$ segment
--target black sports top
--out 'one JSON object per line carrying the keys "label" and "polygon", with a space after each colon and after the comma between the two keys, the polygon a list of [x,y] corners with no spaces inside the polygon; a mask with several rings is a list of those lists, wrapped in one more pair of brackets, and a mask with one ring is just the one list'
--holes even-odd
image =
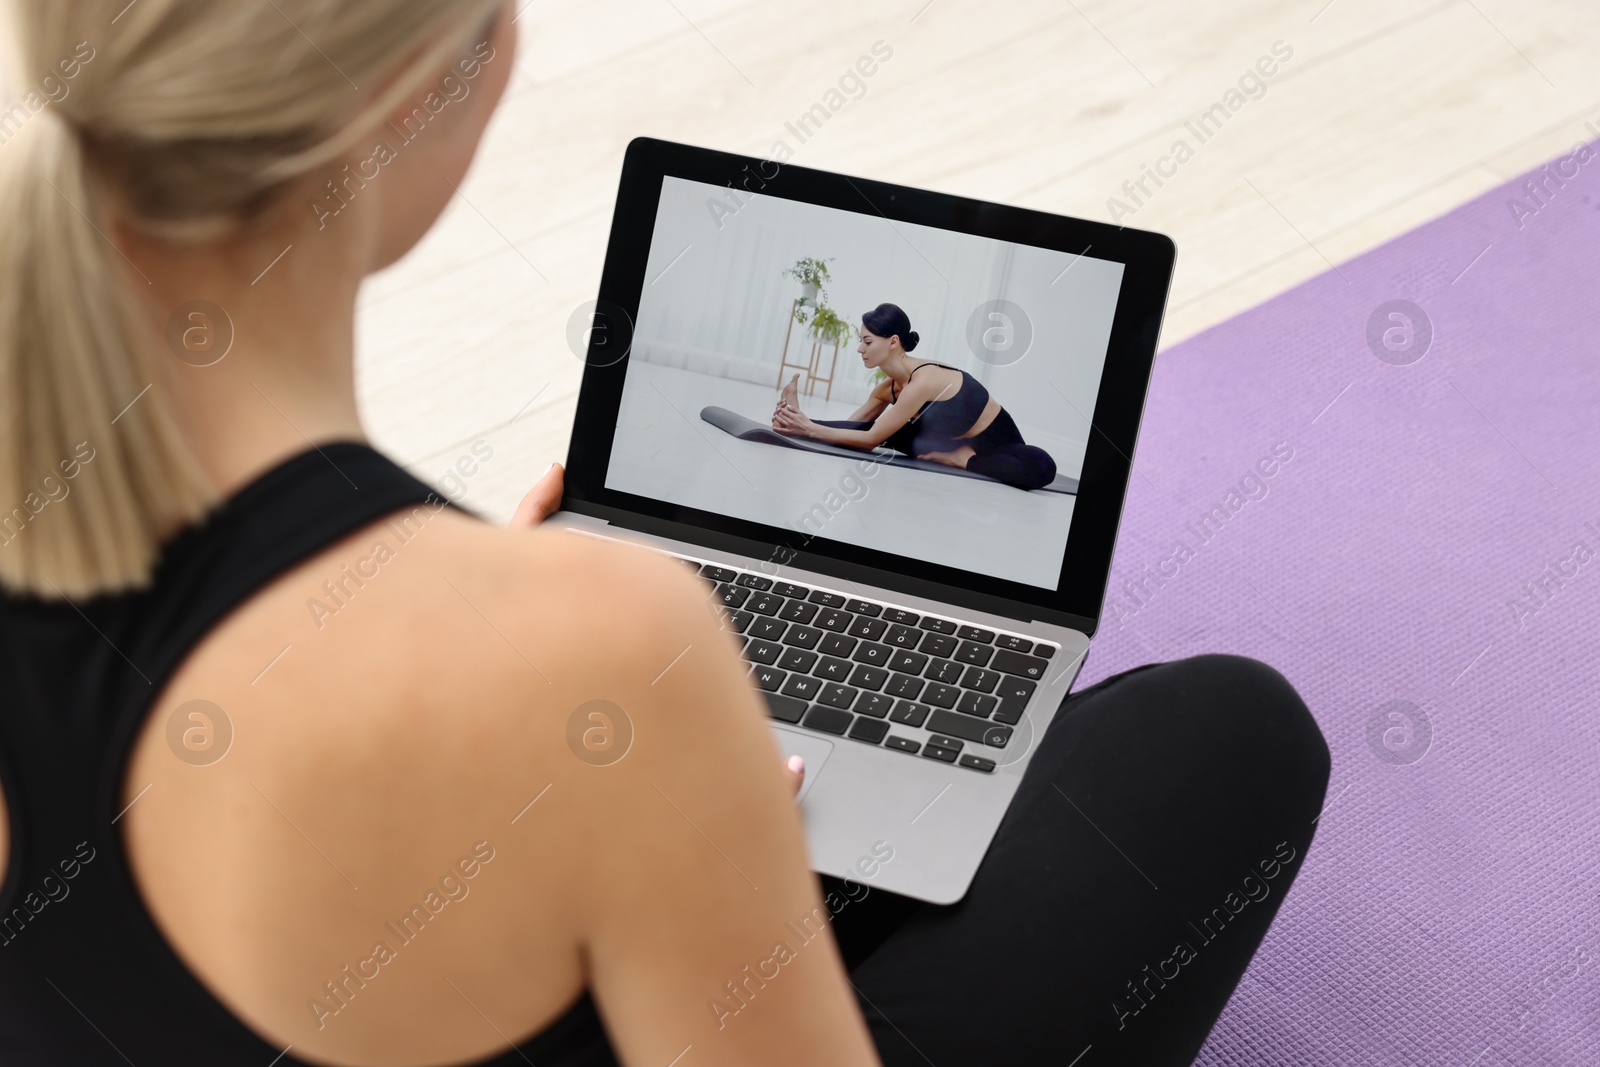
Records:
{"label": "black sports top", "polygon": [[[360,528],[404,507],[447,503],[427,486],[362,443],[338,443],[302,453],[265,473],[165,546],[152,586],[136,593],[99,597],[77,604],[0,593],[0,778],[10,816],[10,860],[0,892],[0,1063],[124,1067],[129,1063],[291,1067],[305,1062],[269,1045],[230,1013],[183,964],[157,928],[136,889],[117,827],[126,761],[155,697],[198,641],[230,611],[289,567]],[[587,992],[565,1014],[523,1045],[484,1062],[484,1067],[617,1064]],[[16,536],[48,536],[48,518]]]}
{"label": "black sports top", "polygon": [[[990,396],[985,386],[964,370],[959,370],[963,382],[954,395],[946,399],[925,402],[914,419],[921,425],[918,434],[953,442],[971,430],[987,406]],[[919,370],[930,364],[952,370],[959,369],[930,361],[920,364],[909,373],[908,380]],[[897,401],[898,393],[891,378],[891,394]]]}

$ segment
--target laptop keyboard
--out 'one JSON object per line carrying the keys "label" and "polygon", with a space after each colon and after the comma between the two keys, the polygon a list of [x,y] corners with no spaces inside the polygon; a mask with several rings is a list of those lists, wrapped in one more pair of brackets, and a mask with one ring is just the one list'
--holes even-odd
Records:
{"label": "laptop keyboard", "polygon": [[1007,747],[1057,647],[1023,637],[710,563],[679,557],[711,585],[728,627],[740,635],[752,682],[765,698],[771,719],[983,772],[996,769],[995,751]]}

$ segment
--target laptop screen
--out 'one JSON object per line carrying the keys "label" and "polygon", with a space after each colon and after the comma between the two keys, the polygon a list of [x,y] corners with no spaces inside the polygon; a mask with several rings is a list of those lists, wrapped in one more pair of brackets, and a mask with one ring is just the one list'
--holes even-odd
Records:
{"label": "laptop screen", "polygon": [[665,175],[662,179],[604,482],[607,489],[787,531],[796,550],[835,542],[1049,591],[1058,588],[1126,267],[1118,262]]}

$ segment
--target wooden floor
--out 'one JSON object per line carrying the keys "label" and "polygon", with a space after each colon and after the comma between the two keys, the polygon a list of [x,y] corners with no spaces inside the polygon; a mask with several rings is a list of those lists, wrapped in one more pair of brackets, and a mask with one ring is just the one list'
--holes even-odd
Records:
{"label": "wooden floor", "polygon": [[[410,257],[370,284],[362,304],[359,371],[364,410],[375,442],[430,481],[481,440],[494,455],[468,483],[464,503],[499,517],[566,447],[581,365],[566,341],[569,318],[596,292],[621,157],[628,140],[643,134],[762,156],[785,139],[795,163],[1094,219],[1111,219],[1113,196],[1133,210],[1118,221],[1171,234],[1180,252],[1163,345],[1170,345],[1406,230],[1585,140],[1600,138],[1600,6],[1592,0],[901,0],[808,0],[523,0],[516,75],[476,164],[444,218]],[[814,106],[876,42],[893,53],[813,137],[801,144],[785,125]],[[1273,76],[1244,83],[1234,111],[1196,135],[1200,115],[1227,99],[1263,56]],[[1158,165],[1170,175],[1135,198],[1123,188]],[[1161,162],[1182,139],[1193,152],[1183,163]]]}

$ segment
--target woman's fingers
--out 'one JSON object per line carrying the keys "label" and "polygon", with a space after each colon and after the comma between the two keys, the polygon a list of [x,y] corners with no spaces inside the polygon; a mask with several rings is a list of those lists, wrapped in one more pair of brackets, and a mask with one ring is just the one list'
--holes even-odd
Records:
{"label": "woman's fingers", "polygon": [[803,784],[805,772],[805,765],[802,757],[795,755],[789,757],[784,766],[785,776],[789,780],[793,794],[797,796]]}
{"label": "woman's fingers", "polygon": [[559,463],[552,463],[546,472],[521,501],[509,524],[512,528],[530,528],[538,525],[559,509],[564,487],[564,470]]}

